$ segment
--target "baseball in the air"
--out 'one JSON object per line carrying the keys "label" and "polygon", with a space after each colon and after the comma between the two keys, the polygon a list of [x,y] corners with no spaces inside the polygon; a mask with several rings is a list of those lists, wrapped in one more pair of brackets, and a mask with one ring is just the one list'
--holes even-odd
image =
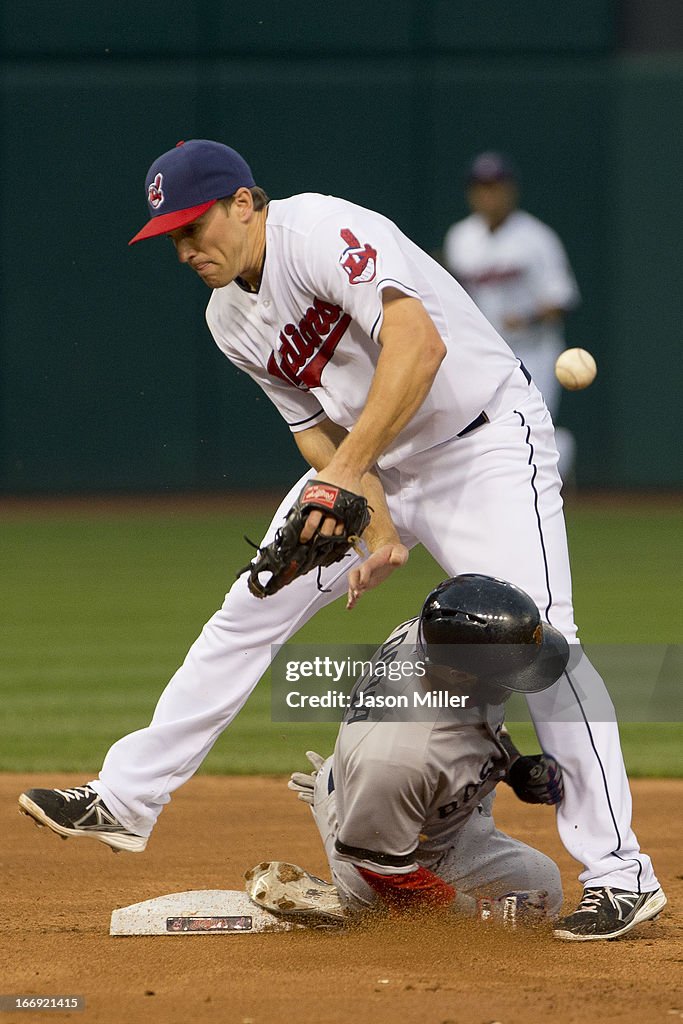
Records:
{"label": "baseball in the air", "polygon": [[593,382],[597,374],[597,367],[594,357],[586,350],[582,348],[570,348],[562,352],[555,363],[555,374],[558,380],[564,388],[572,391],[586,388]]}

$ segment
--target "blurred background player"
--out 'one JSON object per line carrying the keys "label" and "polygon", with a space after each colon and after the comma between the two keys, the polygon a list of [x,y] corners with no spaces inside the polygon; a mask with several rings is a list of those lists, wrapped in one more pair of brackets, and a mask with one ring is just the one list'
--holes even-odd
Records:
{"label": "blurred background player", "polygon": [[[525,365],[543,395],[554,422],[559,412],[561,388],[554,374],[555,361],[564,347],[564,317],[579,301],[578,288],[564,248],[558,236],[550,227],[519,207],[518,175],[512,163],[504,154],[485,151],[475,158],[466,175],[466,196],[472,214],[449,227],[443,243],[443,263],[466,289],[480,309]],[[576,442],[569,430],[561,427],[556,429],[560,475],[565,483],[573,478]]]}

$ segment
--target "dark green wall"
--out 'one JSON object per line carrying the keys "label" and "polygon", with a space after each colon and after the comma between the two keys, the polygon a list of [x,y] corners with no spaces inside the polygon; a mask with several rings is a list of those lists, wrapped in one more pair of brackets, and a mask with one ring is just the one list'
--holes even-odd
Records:
{"label": "dark green wall", "polygon": [[683,385],[681,332],[683,323],[683,261],[681,253],[683,218],[683,54],[677,58],[657,59],[636,58],[619,63],[614,69],[613,174],[612,243],[610,247],[610,291],[613,298],[609,322],[613,368],[610,395],[612,415],[619,427],[610,437],[615,477],[629,484],[683,483],[683,447],[681,440]]}
{"label": "dark green wall", "polygon": [[580,448],[579,477],[583,484],[674,486],[683,477],[675,426],[680,388],[673,379],[681,300],[677,253],[681,206],[683,58],[661,62],[619,58],[613,53],[613,21],[610,0],[577,0],[548,16],[547,0],[445,0],[336,4],[266,0],[249,9],[226,1],[90,4],[79,0],[6,0],[0,11],[0,310],[0,492],[284,487],[302,467],[286,429],[261,393],[216,351],[202,317],[208,294],[161,239],[128,249],[127,241],[147,217],[143,181],[149,162],[181,138],[218,137],[246,155],[258,180],[274,198],[308,189],[339,194],[389,214],[426,249],[436,249],[451,221],[465,212],[460,182],[464,163],[482,147],[510,150],[522,170],[524,204],[561,232],[579,279],[585,303],[569,323],[569,342],[594,350],[600,366],[598,382],[585,394],[566,396],[560,417],[577,432]]}

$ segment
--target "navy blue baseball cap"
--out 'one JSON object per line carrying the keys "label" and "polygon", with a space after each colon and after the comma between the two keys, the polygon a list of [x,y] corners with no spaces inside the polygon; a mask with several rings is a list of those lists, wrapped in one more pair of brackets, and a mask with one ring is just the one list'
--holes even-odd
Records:
{"label": "navy blue baseball cap", "polygon": [[128,243],[133,244],[141,240],[167,233],[191,223],[213,206],[217,200],[231,196],[241,187],[251,188],[256,184],[251,171],[245,160],[233,149],[218,142],[206,140],[190,140],[177,143],[176,147],[161,155],[150,167],[146,177],[145,186],[151,219]]}
{"label": "navy blue baseball cap", "polygon": [[498,152],[488,151],[480,154],[474,159],[467,172],[466,177],[467,184],[485,184],[506,181],[516,181],[518,176],[512,161],[505,155]]}

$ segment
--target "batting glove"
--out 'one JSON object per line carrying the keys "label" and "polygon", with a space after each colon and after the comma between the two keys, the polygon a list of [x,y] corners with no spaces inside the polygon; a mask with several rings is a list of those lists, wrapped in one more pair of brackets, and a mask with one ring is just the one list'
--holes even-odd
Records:
{"label": "batting glove", "polygon": [[320,755],[314,751],[307,751],[306,756],[313,767],[314,771],[308,774],[304,772],[293,772],[287,785],[289,789],[297,793],[298,799],[306,803],[310,806],[313,806],[315,785],[317,775],[324,763],[325,759]]}
{"label": "batting glove", "polygon": [[557,805],[563,800],[564,791],[562,770],[555,758],[546,754],[521,756],[514,761],[510,767],[505,781],[510,785],[519,799],[527,803]]}

